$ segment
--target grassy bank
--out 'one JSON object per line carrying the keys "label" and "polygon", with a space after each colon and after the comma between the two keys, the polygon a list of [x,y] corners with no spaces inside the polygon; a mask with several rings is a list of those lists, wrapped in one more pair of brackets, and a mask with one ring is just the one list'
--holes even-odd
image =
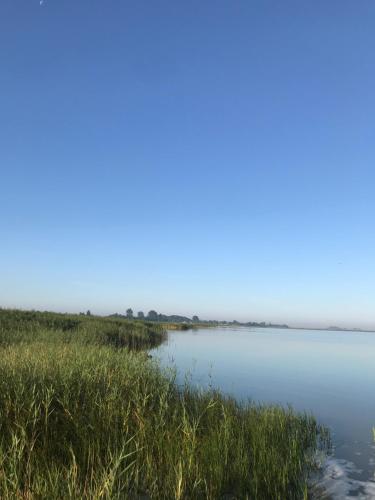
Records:
{"label": "grassy bank", "polygon": [[216,328],[220,325],[217,323],[210,322],[202,323],[199,322],[195,323],[184,323],[162,322],[161,324],[165,330],[174,330],[185,331],[194,329],[207,328]]}
{"label": "grassy bank", "polygon": [[24,311],[0,309],[0,346],[18,343],[31,343],[36,342],[55,343],[78,343],[84,345],[101,345],[119,347],[126,347],[134,351],[158,346],[166,337],[165,329],[156,323],[124,320],[90,316],[59,314],[47,312]]}
{"label": "grassy bank", "polygon": [[161,323],[162,327],[167,330],[171,330],[186,331],[194,328],[194,325],[192,324],[180,323]]}
{"label": "grassy bank", "polygon": [[281,499],[304,498],[308,474],[314,466],[314,453],[318,446],[325,447],[325,433],[312,417],[275,407],[244,406],[213,392],[198,393],[187,386],[178,391],[172,375],[164,372],[142,352],[117,347],[151,347],[162,341],[164,333],[153,325],[123,321],[111,323],[99,318],[60,315],[28,316],[23,313],[0,311],[0,498],[94,498],[217,499],[228,493],[238,498]]}

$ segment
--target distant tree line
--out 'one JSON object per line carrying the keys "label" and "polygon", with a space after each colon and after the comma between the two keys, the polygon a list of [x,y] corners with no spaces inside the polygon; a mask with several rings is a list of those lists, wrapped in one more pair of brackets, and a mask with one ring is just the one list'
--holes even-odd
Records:
{"label": "distant tree line", "polygon": [[111,315],[111,317],[122,317],[122,318],[144,320],[162,322],[185,323],[199,323],[200,321],[199,316],[195,315],[191,318],[185,316],[179,315],[167,315],[159,313],[154,310],[150,310],[146,315],[143,311],[139,311],[135,316],[131,307],[126,310],[126,314],[122,314],[116,313]]}
{"label": "distant tree line", "polygon": [[[111,317],[125,318],[133,320],[143,320],[166,323],[184,323],[191,324],[195,323],[211,325],[233,325],[253,327],[261,327],[265,328],[269,327],[278,328],[288,328],[288,325],[284,324],[275,324],[263,322],[240,322],[236,320],[228,321],[206,320],[200,320],[197,315],[192,316],[192,318],[180,315],[167,315],[159,313],[155,310],[151,310],[146,314],[142,311],[137,312],[135,316],[132,309],[133,308],[128,308],[125,314],[116,313],[111,315]],[[90,311],[86,314],[89,315]]]}

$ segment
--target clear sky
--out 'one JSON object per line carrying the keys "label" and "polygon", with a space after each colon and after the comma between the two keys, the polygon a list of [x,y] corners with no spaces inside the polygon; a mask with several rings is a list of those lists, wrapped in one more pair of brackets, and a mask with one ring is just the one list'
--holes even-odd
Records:
{"label": "clear sky", "polygon": [[150,1],[100,0],[0,0],[0,302],[1,306],[104,313],[155,309],[165,313],[197,314],[203,318],[279,321],[295,325],[333,325],[375,327],[375,2],[371,0],[272,0]]}

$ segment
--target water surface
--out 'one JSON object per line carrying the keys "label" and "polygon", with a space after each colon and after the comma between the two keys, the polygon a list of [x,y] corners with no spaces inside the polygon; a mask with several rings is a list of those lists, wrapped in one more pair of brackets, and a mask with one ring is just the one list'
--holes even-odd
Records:
{"label": "water surface", "polygon": [[322,482],[327,498],[375,498],[375,451],[372,429],[375,425],[375,333],[300,330],[265,328],[224,327],[169,332],[167,342],[153,352],[163,366],[176,366],[178,379],[181,383],[188,376],[192,384],[202,387],[215,387],[242,400],[252,399],[258,402],[268,402],[292,405],[295,409],[312,412],[320,422],[331,428],[334,445],[334,457],[327,462],[324,480]]}

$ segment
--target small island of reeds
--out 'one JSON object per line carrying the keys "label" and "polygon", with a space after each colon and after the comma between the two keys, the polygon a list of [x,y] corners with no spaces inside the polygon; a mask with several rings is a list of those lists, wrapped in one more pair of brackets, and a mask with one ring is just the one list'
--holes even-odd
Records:
{"label": "small island of reeds", "polygon": [[328,441],[327,433],[312,416],[275,406],[260,406],[252,403],[242,404],[215,391],[198,391],[186,385],[182,388],[176,385],[173,373],[164,371],[147,354],[147,349],[157,346],[165,339],[166,334],[162,326],[151,322],[47,313],[0,310],[0,499],[204,499],[234,498],[245,499],[293,499],[308,498],[308,478],[316,466],[316,451],[326,448]]}

